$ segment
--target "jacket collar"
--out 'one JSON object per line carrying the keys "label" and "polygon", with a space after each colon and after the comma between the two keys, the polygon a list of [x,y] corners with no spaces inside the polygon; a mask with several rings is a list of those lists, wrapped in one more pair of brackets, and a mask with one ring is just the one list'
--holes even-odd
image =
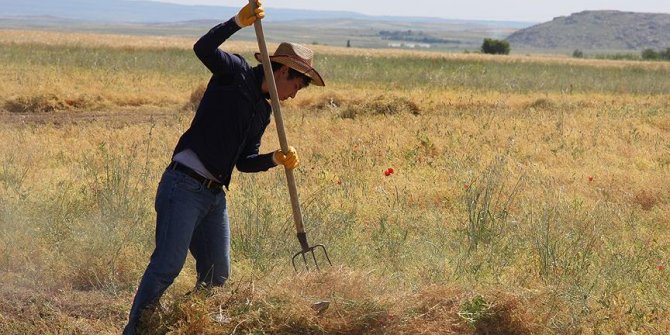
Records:
{"label": "jacket collar", "polygon": [[262,83],[265,76],[264,71],[262,64],[260,64],[255,67],[252,70],[254,77],[255,82],[253,85],[255,89],[254,95],[260,98],[263,97],[266,99],[261,99],[262,101],[261,103],[265,108],[268,112],[271,112],[271,108],[268,101],[270,97],[269,93],[262,92]]}
{"label": "jacket collar", "polygon": [[255,82],[254,86],[257,90],[260,93],[258,94],[262,96],[266,95],[262,92],[262,83],[264,79],[265,75],[264,74],[264,70],[262,64],[258,65],[252,69],[256,83]]}

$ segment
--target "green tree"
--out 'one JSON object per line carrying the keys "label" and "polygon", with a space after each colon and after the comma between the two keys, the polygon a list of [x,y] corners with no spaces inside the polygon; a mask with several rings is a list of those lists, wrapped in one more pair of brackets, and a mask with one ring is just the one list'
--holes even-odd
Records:
{"label": "green tree", "polygon": [[482,53],[489,54],[502,54],[507,55],[510,51],[510,45],[508,41],[488,38],[485,38],[481,48]]}
{"label": "green tree", "polygon": [[643,60],[658,60],[660,57],[659,53],[653,49],[649,48],[643,50],[641,56]]}

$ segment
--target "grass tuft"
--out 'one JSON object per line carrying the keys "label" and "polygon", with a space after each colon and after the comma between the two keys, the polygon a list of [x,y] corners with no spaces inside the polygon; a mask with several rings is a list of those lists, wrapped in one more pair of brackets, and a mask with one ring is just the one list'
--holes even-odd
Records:
{"label": "grass tuft", "polygon": [[61,111],[86,111],[97,110],[108,106],[108,102],[102,96],[85,94],[74,97],[60,97],[54,94],[42,94],[44,95],[24,96],[16,97],[5,101],[4,109],[11,113],[51,113]]}

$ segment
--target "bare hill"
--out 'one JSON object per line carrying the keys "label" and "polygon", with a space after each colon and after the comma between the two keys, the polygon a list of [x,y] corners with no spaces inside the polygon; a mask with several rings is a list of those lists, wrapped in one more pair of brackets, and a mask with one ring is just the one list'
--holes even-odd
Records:
{"label": "bare hill", "polygon": [[[83,20],[101,23],[165,23],[201,20],[220,20],[235,15],[244,1],[235,6],[211,5],[187,5],[164,2],[165,0],[58,0],[0,0],[0,19],[23,17],[50,17],[73,20]],[[310,10],[278,8],[274,7],[272,3],[266,3],[266,11],[268,15],[265,21],[326,20],[337,20],[344,19],[353,20],[376,21],[395,23],[430,23],[446,25],[452,25],[486,27],[494,28],[501,27],[520,29],[530,26],[530,22],[478,20],[470,20],[448,19],[438,17],[449,14],[436,12],[434,17],[386,16],[367,15],[351,11]]]}
{"label": "bare hill", "polygon": [[618,50],[639,50],[647,48],[661,49],[670,47],[670,14],[640,13],[613,11],[584,11],[565,17],[558,17],[549,22],[536,25],[515,32],[507,38],[514,48],[559,49],[595,49]]}
{"label": "bare hill", "polygon": [[[374,16],[347,11],[320,11],[266,7],[268,16],[264,21],[270,33],[265,37],[271,42],[289,40],[301,43],[321,44],[370,48],[391,48],[443,50],[457,51],[479,49],[483,37],[501,38],[518,29],[527,27],[535,23],[524,22],[450,19],[435,17]],[[0,0],[0,29],[18,29],[89,32],[138,35],[161,35],[197,37],[217,23],[227,19],[236,14],[239,8],[226,6],[182,5],[157,1],[135,0]],[[253,28],[235,34],[234,39],[256,40]],[[436,11],[435,15],[445,15]]]}

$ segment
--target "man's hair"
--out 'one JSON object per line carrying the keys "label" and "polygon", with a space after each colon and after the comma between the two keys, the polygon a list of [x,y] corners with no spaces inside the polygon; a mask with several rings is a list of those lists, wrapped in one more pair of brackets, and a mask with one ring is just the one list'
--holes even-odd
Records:
{"label": "man's hair", "polygon": [[[289,68],[288,79],[290,80],[296,78],[301,78],[303,82],[304,86],[302,87],[307,87],[310,83],[312,79],[306,75],[297,71],[292,68],[287,66]],[[278,70],[283,66],[286,65],[276,62],[271,62],[272,70],[274,72]]]}

